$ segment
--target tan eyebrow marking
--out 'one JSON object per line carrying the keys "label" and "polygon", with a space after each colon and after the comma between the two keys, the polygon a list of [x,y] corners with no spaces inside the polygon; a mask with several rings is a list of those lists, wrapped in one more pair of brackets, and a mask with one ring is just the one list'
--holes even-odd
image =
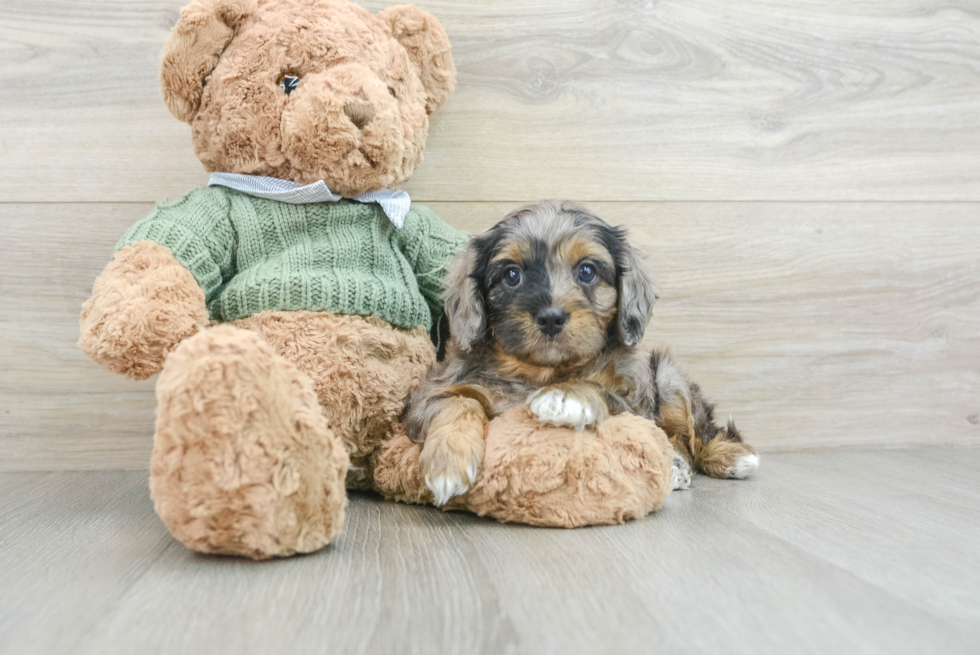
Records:
{"label": "tan eyebrow marking", "polygon": [[605,264],[610,267],[615,266],[612,257],[606,248],[595,242],[580,236],[573,236],[560,244],[556,249],[555,254],[570,267],[585,259],[591,259]]}
{"label": "tan eyebrow marking", "polygon": [[493,257],[492,263],[508,260],[523,266],[524,262],[524,255],[520,244],[511,242],[505,245],[498,254]]}

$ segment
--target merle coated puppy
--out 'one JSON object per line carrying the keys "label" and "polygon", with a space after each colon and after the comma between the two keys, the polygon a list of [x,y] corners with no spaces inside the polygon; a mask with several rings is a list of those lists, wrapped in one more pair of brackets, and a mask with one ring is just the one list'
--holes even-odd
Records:
{"label": "merle coated puppy", "polygon": [[692,468],[716,478],[744,478],[757,468],[759,459],[752,447],[744,443],[731,420],[725,428],[714,424],[712,406],[693,383],[677,369],[667,351],[639,349],[656,297],[636,251],[631,247],[622,228],[614,228],[579,205],[561,201],[543,201],[515,210],[492,228],[475,237],[451,266],[444,298],[452,336],[445,359],[410,396],[405,412],[408,436],[422,445],[421,464],[425,480],[439,505],[468,490],[477,477],[483,458],[485,429],[491,418],[515,405],[526,404],[540,421],[582,430],[613,414],[629,411],[653,420],[665,431],[676,449],[672,479],[676,489],[690,486]]}

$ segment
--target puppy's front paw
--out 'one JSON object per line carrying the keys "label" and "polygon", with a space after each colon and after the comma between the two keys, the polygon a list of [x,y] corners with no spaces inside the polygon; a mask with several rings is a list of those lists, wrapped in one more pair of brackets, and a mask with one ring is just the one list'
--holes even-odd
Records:
{"label": "puppy's front paw", "polygon": [[469,485],[461,479],[458,475],[451,473],[444,473],[433,478],[429,476],[425,477],[426,486],[433,493],[433,500],[436,505],[440,506],[444,505],[454,497],[466,493],[469,489]]}
{"label": "puppy's front paw", "polygon": [[440,464],[423,465],[425,485],[432,492],[435,504],[440,506],[444,505],[455,496],[461,495],[467,492],[476,479],[480,464],[480,460],[474,454],[468,462],[451,462],[447,459]]}
{"label": "puppy's front paw", "polygon": [[465,448],[465,443],[450,444],[440,441],[427,441],[423,448],[420,462],[426,486],[432,492],[435,504],[440,506],[444,505],[454,497],[466,493],[476,481],[483,459],[482,440],[480,444],[473,443],[471,448]]}
{"label": "puppy's front paw", "polygon": [[681,490],[688,489],[691,487],[693,474],[690,466],[685,458],[675,452],[672,465],[671,472],[672,490]]}
{"label": "puppy's front paw", "polygon": [[529,407],[537,419],[543,422],[561,426],[568,426],[580,430],[587,426],[595,424],[599,417],[599,413],[594,406],[575,397],[561,389],[553,388],[546,388],[535,393],[530,400]]}

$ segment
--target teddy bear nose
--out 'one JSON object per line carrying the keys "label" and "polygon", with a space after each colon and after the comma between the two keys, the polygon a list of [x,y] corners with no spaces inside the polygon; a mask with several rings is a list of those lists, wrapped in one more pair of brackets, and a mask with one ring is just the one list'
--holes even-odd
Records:
{"label": "teddy bear nose", "polygon": [[372,105],[367,103],[351,102],[347,102],[343,107],[344,112],[355,126],[359,129],[363,129],[371,120],[375,116],[375,111]]}

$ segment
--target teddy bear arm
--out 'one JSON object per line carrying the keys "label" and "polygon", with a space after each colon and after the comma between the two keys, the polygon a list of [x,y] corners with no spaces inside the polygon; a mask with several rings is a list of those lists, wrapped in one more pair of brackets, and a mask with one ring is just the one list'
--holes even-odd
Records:
{"label": "teddy bear arm", "polygon": [[141,241],[120,249],[95,282],[92,294],[82,307],[79,345],[89,357],[108,370],[135,379],[145,379],[159,371],[168,353],[182,340],[208,324],[208,314],[203,291],[192,274],[178,262],[167,248],[151,241]]}
{"label": "teddy bear arm", "polygon": [[233,253],[235,234],[229,215],[230,202],[224,192],[212,186],[194,190],[175,202],[160,203],[150,215],[133,225],[122,238],[113,259],[96,281],[91,296],[82,307],[79,345],[92,359],[107,369],[135,379],[144,379],[159,371],[165,357],[180,341],[208,324],[209,316],[206,301],[233,273]]}

